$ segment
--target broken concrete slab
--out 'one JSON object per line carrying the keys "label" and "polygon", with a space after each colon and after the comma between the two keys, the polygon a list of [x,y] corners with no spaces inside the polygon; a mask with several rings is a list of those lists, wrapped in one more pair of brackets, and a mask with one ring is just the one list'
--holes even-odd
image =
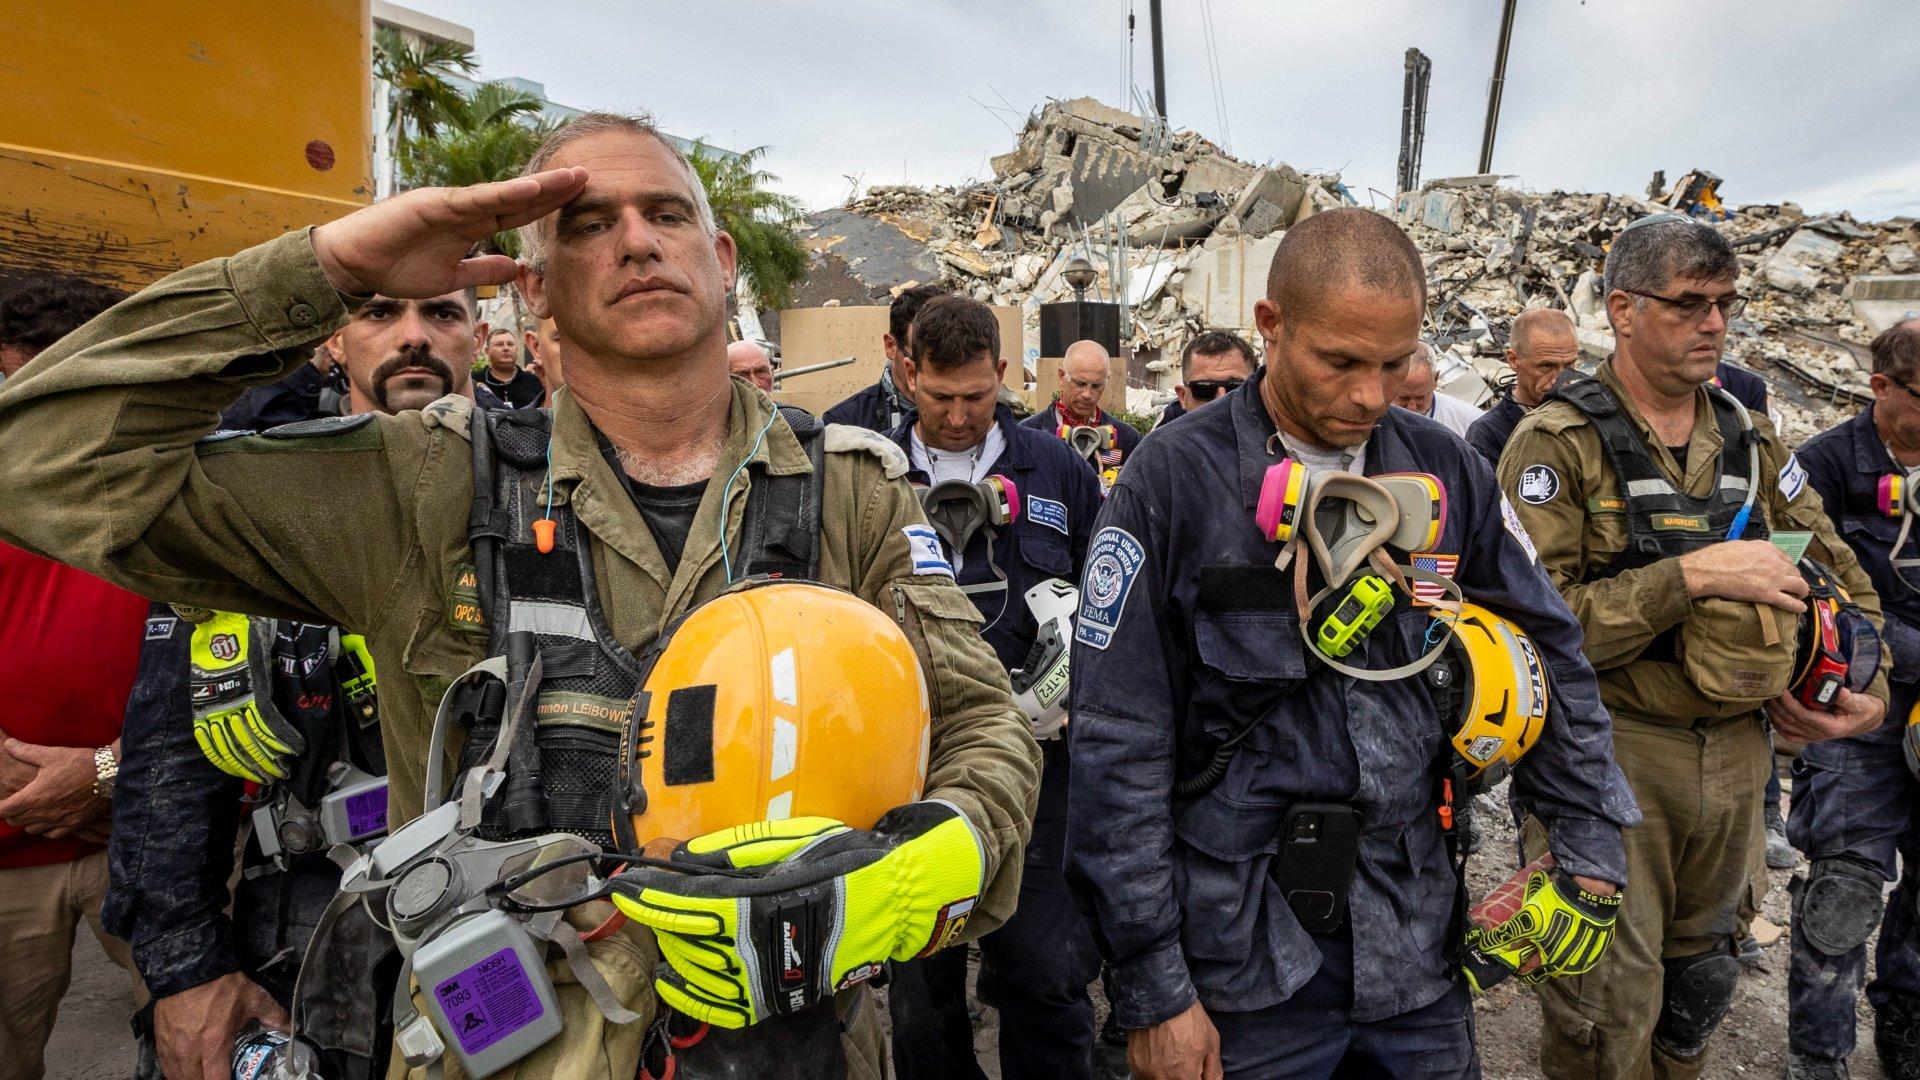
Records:
{"label": "broken concrete slab", "polygon": [[1920,314],[1920,275],[1874,275],[1853,278],[1849,288],[1852,311],[1875,336],[1893,325]]}

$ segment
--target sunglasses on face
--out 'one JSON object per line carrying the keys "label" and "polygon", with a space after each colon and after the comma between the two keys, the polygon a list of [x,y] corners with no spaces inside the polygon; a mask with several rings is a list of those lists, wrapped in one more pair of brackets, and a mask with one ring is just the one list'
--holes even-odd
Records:
{"label": "sunglasses on face", "polygon": [[1245,383],[1245,378],[1191,380],[1186,385],[1192,397],[1200,401],[1210,401],[1223,391],[1231,391]]}

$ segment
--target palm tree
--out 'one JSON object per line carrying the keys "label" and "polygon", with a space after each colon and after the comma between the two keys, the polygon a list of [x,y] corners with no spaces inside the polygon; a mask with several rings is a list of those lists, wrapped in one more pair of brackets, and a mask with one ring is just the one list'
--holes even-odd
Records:
{"label": "palm tree", "polygon": [[759,146],[732,156],[713,152],[704,142],[698,142],[687,157],[706,190],[719,227],[727,231],[735,241],[741,275],[750,281],[754,295],[769,307],[780,308],[791,304],[793,287],[807,275],[808,257],[794,229],[804,211],[798,200],[770,189],[779,178],[759,166],[769,147]]}
{"label": "palm tree", "polygon": [[456,106],[462,95],[448,77],[457,74],[471,76],[477,69],[477,60],[470,46],[433,38],[413,45],[392,27],[382,27],[376,33],[373,60],[374,76],[390,85],[389,122],[395,129],[397,147],[404,147],[413,136],[432,136],[450,109]]}
{"label": "palm tree", "polygon": [[[397,156],[404,186],[463,186],[517,177],[549,128],[539,114],[543,102],[536,96],[501,82],[490,82],[478,86],[470,96],[456,95],[452,101],[436,110],[433,131],[405,142]],[[501,254],[518,255],[518,236],[510,231],[496,234],[486,245]]]}

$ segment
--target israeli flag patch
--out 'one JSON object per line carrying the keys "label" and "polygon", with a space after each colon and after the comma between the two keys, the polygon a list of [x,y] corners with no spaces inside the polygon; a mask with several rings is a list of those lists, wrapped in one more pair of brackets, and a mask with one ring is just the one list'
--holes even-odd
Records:
{"label": "israeli flag patch", "polygon": [[1808,481],[1808,473],[1798,461],[1797,455],[1790,455],[1788,460],[1779,473],[1779,490],[1784,500],[1793,501],[1805,488]]}
{"label": "israeli flag patch", "polygon": [[915,575],[942,575],[951,578],[955,576],[952,565],[944,554],[938,537],[933,529],[926,525],[907,525],[901,531],[908,541]]}
{"label": "israeli flag patch", "polygon": [[1024,510],[1030,519],[1039,524],[1055,529],[1063,535],[1070,535],[1067,511],[1063,503],[1048,499],[1029,495],[1025,500]]}
{"label": "israeli flag patch", "polygon": [[1107,649],[1117,628],[1129,592],[1144,563],[1144,548],[1130,533],[1116,527],[1107,527],[1096,536],[1089,549],[1075,634],[1076,641],[1098,650]]}

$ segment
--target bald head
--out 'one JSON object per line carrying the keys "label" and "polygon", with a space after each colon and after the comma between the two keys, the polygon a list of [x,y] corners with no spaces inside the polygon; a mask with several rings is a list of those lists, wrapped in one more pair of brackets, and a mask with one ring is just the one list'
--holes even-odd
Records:
{"label": "bald head", "polygon": [[1059,370],[1060,402],[1073,417],[1090,423],[1098,419],[1100,408],[1099,402],[1106,389],[1110,374],[1111,356],[1102,345],[1092,340],[1080,340],[1067,347]]}
{"label": "bald head", "polygon": [[1576,345],[1575,328],[1569,316],[1561,310],[1540,308],[1523,312],[1514,321],[1510,335],[1510,345],[1523,356],[1536,348],[1560,345]]}
{"label": "bald head", "polygon": [[744,379],[764,392],[771,393],[774,387],[773,370],[768,352],[755,342],[744,340],[730,343],[726,351],[730,374]]}
{"label": "bald head", "polygon": [[1514,372],[1513,398],[1528,409],[1537,406],[1551,390],[1561,372],[1572,366],[1578,355],[1578,345],[1573,322],[1563,311],[1549,309],[1533,309],[1523,313],[1514,320],[1505,359]]}
{"label": "bald head", "polygon": [[1419,252],[1399,226],[1381,214],[1358,208],[1343,208],[1317,213],[1286,231],[1277,247],[1268,275],[1267,295],[1283,317],[1297,317],[1321,302],[1332,293],[1356,288],[1415,300],[1424,309],[1426,297],[1426,273]]}

